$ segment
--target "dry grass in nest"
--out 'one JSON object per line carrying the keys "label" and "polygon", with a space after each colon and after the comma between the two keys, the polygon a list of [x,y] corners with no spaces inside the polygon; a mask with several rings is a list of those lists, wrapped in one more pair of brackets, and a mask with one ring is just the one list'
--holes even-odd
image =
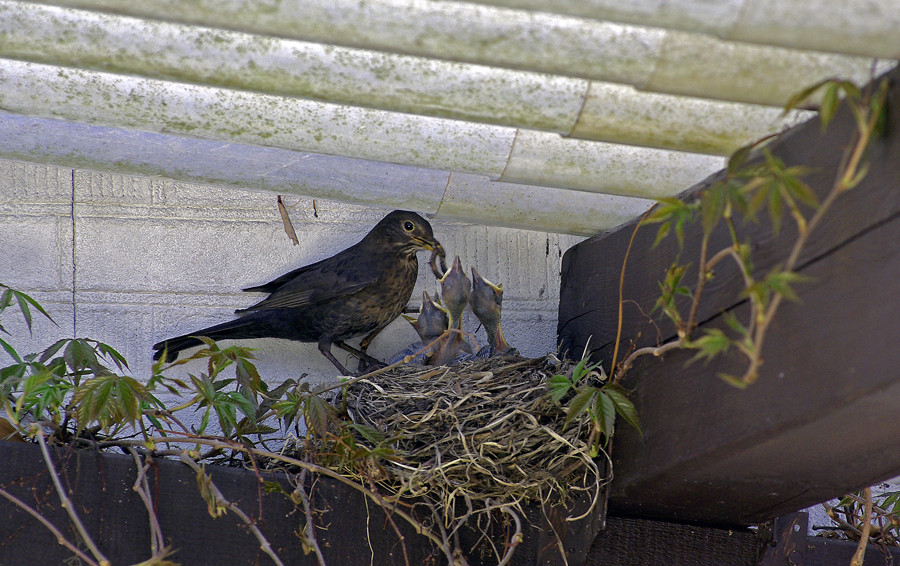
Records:
{"label": "dry grass in nest", "polygon": [[471,513],[474,506],[516,505],[526,499],[545,501],[563,496],[571,490],[585,490],[595,504],[606,480],[600,466],[591,458],[585,441],[590,423],[585,414],[564,427],[565,412],[548,398],[546,383],[550,376],[567,371],[570,365],[551,355],[545,358],[500,357],[440,367],[403,366],[369,379],[360,380],[349,387],[345,398],[349,415],[357,423],[371,427],[397,442],[392,444],[398,459],[383,463],[385,473],[380,483],[396,494],[424,497],[442,506],[446,525],[454,523],[456,504],[462,499]]}

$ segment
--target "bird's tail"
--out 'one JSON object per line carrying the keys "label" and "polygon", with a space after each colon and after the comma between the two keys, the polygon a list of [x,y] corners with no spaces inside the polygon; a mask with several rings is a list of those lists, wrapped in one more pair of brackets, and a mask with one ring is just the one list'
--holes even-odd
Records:
{"label": "bird's tail", "polygon": [[164,350],[166,353],[166,362],[172,362],[177,358],[179,351],[203,344],[202,340],[196,337],[202,336],[217,340],[261,337],[250,320],[240,318],[235,320],[216,325],[187,334],[168,339],[157,343],[153,347],[154,351],[153,359],[158,360],[162,357]]}

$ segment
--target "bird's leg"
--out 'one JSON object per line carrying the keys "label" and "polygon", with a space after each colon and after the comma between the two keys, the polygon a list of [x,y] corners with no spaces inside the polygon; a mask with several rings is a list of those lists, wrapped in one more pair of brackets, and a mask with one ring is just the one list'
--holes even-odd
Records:
{"label": "bird's leg", "polygon": [[379,364],[383,365],[382,362],[360,350],[353,347],[341,341],[334,341],[333,344],[338,347],[357,357],[360,361],[364,361],[367,365]]}
{"label": "bird's leg", "polygon": [[360,345],[360,351],[364,354],[366,353],[367,349],[376,336],[384,329],[386,325],[377,328],[361,340]]}
{"label": "bird's leg", "polygon": [[335,357],[331,352],[332,341],[328,337],[324,337],[319,340],[318,347],[319,351],[330,361],[331,361],[343,376],[348,376],[352,375]]}

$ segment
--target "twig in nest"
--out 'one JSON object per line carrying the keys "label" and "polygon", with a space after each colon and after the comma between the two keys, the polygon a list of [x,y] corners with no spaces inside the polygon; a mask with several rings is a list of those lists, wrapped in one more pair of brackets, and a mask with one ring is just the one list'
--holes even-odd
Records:
{"label": "twig in nest", "polygon": [[[577,419],[566,429],[564,410],[550,401],[545,384],[550,376],[563,370],[552,365],[559,361],[549,358],[533,360],[510,357],[478,360],[447,367],[402,366],[381,373],[376,380],[367,376],[347,386],[345,399],[352,421],[379,431],[386,438],[395,439],[390,446],[397,457],[382,463],[388,477],[380,484],[395,491],[394,498],[413,496],[424,498],[437,515],[435,523],[450,527],[451,536],[462,524],[473,519],[478,521],[505,505],[509,509],[527,499],[546,502],[566,492],[588,492],[591,502],[589,513],[595,508],[605,481],[584,440],[589,421]],[[494,549],[499,562],[509,554]],[[461,512],[455,503],[465,501],[466,510]],[[353,469],[344,472],[353,477]]]}

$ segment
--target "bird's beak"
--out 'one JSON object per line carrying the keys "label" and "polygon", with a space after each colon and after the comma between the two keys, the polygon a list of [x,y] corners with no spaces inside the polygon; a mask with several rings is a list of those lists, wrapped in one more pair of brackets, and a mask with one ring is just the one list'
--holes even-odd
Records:
{"label": "bird's beak", "polygon": [[445,251],[441,244],[435,240],[431,242],[425,242],[426,248],[437,253],[438,256],[444,258],[446,257]]}
{"label": "bird's beak", "polygon": [[480,275],[474,267],[472,267],[473,283],[476,282],[479,284],[487,285],[489,287],[494,290],[495,293],[502,294],[503,289],[501,284],[498,285],[493,283]]}

